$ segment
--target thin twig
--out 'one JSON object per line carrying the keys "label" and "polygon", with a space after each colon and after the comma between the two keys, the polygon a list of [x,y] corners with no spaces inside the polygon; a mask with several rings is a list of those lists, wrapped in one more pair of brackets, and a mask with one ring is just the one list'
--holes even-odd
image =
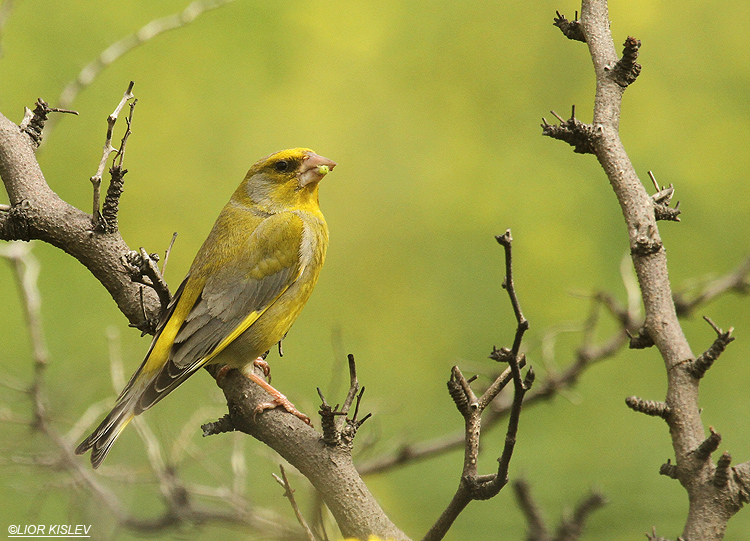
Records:
{"label": "thin twig", "polygon": [[525,518],[528,525],[527,541],[551,541],[544,518],[538,505],[532,497],[529,484],[524,479],[519,479],[513,483],[516,500]]}
{"label": "thin twig", "polygon": [[133,98],[129,105],[130,110],[129,115],[125,117],[127,127],[115,156],[110,171],[110,180],[105,200],[102,206],[100,218],[100,228],[109,233],[115,233],[118,229],[118,207],[124,184],[124,177],[127,171],[123,166],[127,141],[132,133],[132,121],[135,106],[139,100]]}
{"label": "thin twig", "polygon": [[[450,393],[464,419],[464,463],[459,486],[450,503],[424,537],[422,541],[439,541],[444,537],[454,522],[471,501],[489,499],[497,495],[507,483],[509,465],[515,447],[520,415],[525,393],[530,389],[534,379],[534,371],[530,368],[522,381],[520,367],[526,360],[519,352],[523,335],[530,325],[523,315],[515,289],[512,268],[511,234],[509,229],[505,234],[495,238],[505,249],[506,272],[503,286],[508,293],[517,322],[517,327],[512,349],[494,347],[490,357],[499,362],[508,362],[509,368],[495,380],[488,390],[478,399],[471,388],[471,382],[474,378],[467,380],[457,366],[453,366],[448,386]],[[503,451],[498,460],[497,474],[478,475],[478,461],[482,414],[501,390],[512,379],[514,383],[514,392]]]}
{"label": "thin twig", "polygon": [[162,18],[152,20],[135,32],[116,42],[107,47],[98,57],[83,68],[76,79],[68,83],[59,97],[58,102],[61,107],[69,107],[84,88],[91,84],[102,71],[128,52],[165,32],[186,26],[191,23],[204,13],[228,4],[235,0],[199,0],[191,3],[182,11]]}
{"label": "thin twig", "polygon": [[9,19],[13,9],[14,5],[14,0],[4,0],[0,5],[0,60],[4,55],[2,45],[4,34],[4,29]]}
{"label": "thin twig", "polygon": [[113,112],[107,119],[107,132],[100,162],[95,175],[90,178],[93,188],[93,209],[92,213],[95,224],[99,225],[101,220],[100,203],[100,187],[107,160],[112,153],[118,151],[112,145],[113,130],[119,115],[122,109],[128,101],[134,98],[132,91],[134,85],[134,81],[131,81],[121,100]]}
{"label": "thin twig", "polygon": [[294,497],[294,490],[292,489],[287,477],[284,467],[280,464],[279,466],[281,474],[281,478],[275,474],[272,474],[274,478],[284,489],[284,496],[288,499],[298,521],[304,530],[309,540],[310,541],[316,541],[315,537],[303,516],[298,506]]}
{"label": "thin twig", "polygon": [[685,292],[677,292],[674,296],[675,307],[679,316],[689,316],[694,312],[697,307],[705,305],[711,301],[727,292],[734,292],[745,295],[750,291],[750,282],[748,282],[748,275],[750,275],[750,256],[748,256],[734,269],[728,273],[713,280],[703,285],[698,293],[690,296]]}
{"label": "thin twig", "polygon": [[168,261],[170,255],[178,234],[177,232],[174,232],[168,247],[165,253],[165,257],[162,265],[161,274],[163,280],[164,278],[166,269]]}

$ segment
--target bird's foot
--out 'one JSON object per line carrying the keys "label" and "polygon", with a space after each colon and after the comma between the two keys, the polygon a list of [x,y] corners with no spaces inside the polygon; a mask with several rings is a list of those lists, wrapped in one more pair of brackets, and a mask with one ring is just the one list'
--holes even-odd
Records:
{"label": "bird's foot", "polygon": [[270,367],[267,361],[263,357],[259,357],[252,362],[254,366],[259,368],[263,371],[264,375],[270,383]]}
{"label": "bird's foot", "polygon": [[217,372],[215,376],[215,379],[218,387],[223,388],[223,382],[224,378],[228,372],[231,368],[231,367],[227,365],[223,365]]}
{"label": "bird's foot", "polygon": [[262,363],[259,367],[266,373],[267,367],[267,363],[261,359],[256,359],[252,365],[248,365],[247,369],[241,371],[246,377],[254,382],[272,396],[272,400],[258,405],[253,413],[253,417],[265,410],[275,408],[281,406],[289,413],[295,416],[307,424],[312,425],[311,421],[309,417],[301,412],[290,402],[286,396],[273,387],[262,377],[256,373],[253,368],[258,365],[259,360],[266,365],[264,369]]}
{"label": "bird's foot", "polygon": [[280,392],[278,397],[274,397],[274,400],[269,402],[265,402],[258,405],[253,413],[253,419],[255,420],[256,415],[267,409],[273,409],[280,406],[284,408],[289,413],[297,417],[308,425],[312,426],[311,420],[308,416],[296,409],[296,407],[282,394]]}

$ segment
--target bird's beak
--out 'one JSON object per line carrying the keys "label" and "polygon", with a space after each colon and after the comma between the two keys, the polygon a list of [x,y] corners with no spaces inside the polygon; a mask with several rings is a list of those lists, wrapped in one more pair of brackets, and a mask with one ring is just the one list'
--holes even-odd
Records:
{"label": "bird's beak", "polygon": [[300,167],[299,180],[300,187],[319,182],[322,178],[336,166],[336,162],[312,152],[308,152],[307,157],[302,163]]}

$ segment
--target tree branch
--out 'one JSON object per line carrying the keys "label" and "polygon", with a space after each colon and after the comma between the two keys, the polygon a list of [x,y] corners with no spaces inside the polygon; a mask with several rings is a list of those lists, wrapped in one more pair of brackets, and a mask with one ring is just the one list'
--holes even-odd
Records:
{"label": "tree branch", "polygon": [[79,260],[109,292],[122,312],[135,327],[142,328],[145,323],[144,313],[155,320],[160,310],[160,304],[155,293],[149,289],[144,290],[141,304],[141,286],[132,282],[122,266],[121,257],[131,251],[119,233],[101,234],[94,231],[92,216],[83,212],[62,200],[48,185],[34,154],[35,146],[32,138],[0,113],[0,173],[10,201],[10,210],[0,213],[0,240],[27,240],[38,239],[54,245]]}
{"label": "tree branch", "polygon": [[[525,393],[531,388],[534,380],[534,371],[529,367],[526,376],[522,381],[520,366],[526,362],[523,354],[519,354],[522,338],[529,325],[522,312],[514,286],[511,245],[512,241],[511,233],[508,229],[505,234],[495,238],[505,249],[506,271],[502,286],[508,293],[517,322],[517,327],[512,348],[493,348],[490,358],[498,362],[506,362],[510,367],[478,398],[469,385],[475,379],[466,380],[457,365],[453,367],[448,385],[449,392],[464,420],[464,465],[458,488],[448,506],[421,541],[439,541],[444,537],[454,522],[471,501],[491,499],[508,483],[508,469],[515,446],[521,409]],[[498,459],[498,473],[487,475],[478,475],[478,461],[482,414],[512,378],[514,391],[503,452]]]}
{"label": "tree branch", "polygon": [[268,510],[256,511],[250,503],[234,504],[226,497],[222,498],[235,510],[212,509],[194,503],[200,492],[183,483],[176,473],[176,468],[164,465],[158,443],[146,424],[139,418],[139,432],[148,442],[149,458],[160,486],[165,508],[155,517],[143,518],[128,511],[126,505],[117,494],[100,481],[107,467],[96,473],[74,454],[74,441],[99,417],[85,414],[68,435],[61,434],[49,418],[47,405],[45,371],[51,359],[45,345],[41,314],[40,294],[37,287],[38,263],[26,244],[14,243],[4,247],[0,255],[10,262],[16,276],[27,321],[34,362],[34,375],[30,386],[19,386],[18,390],[29,395],[32,409],[30,428],[44,435],[52,446],[52,452],[30,456],[30,464],[47,468],[52,472],[63,471],[69,473],[71,486],[87,488],[99,504],[110,513],[119,526],[137,532],[152,534],[184,524],[194,525],[215,522],[243,525],[266,536],[281,539],[293,539],[296,532],[278,517],[269,516]]}
{"label": "tree branch", "polygon": [[254,415],[257,405],[269,401],[271,396],[236,370],[231,370],[224,376],[222,389],[226,397],[232,426],[238,430],[254,437],[270,447],[301,472],[311,483],[322,497],[338,524],[344,536],[365,539],[372,535],[402,541],[409,539],[386,516],[355,469],[351,457],[351,448],[343,443],[328,445],[319,433],[296,417],[278,409],[267,410],[258,415]]}
{"label": "tree branch", "polygon": [[68,107],[73,103],[80,91],[87,87],[105,69],[128,52],[165,32],[186,26],[191,23],[204,13],[223,6],[235,0],[195,0],[180,12],[158,19],[152,20],[137,31],[114,43],[107,47],[98,57],[83,68],[76,79],[67,84],[57,101],[61,107]]}
{"label": "tree branch", "polygon": [[[641,43],[630,36],[626,41],[622,59],[618,59],[611,34],[606,0],[582,0],[581,25],[593,62],[596,79],[596,94],[591,129],[577,132],[588,139],[588,143],[604,170],[617,197],[627,226],[631,256],[639,283],[645,309],[645,322],[637,345],[647,346],[651,341],[660,350],[668,375],[667,397],[663,405],[634,400],[628,403],[640,411],[664,417],[668,421],[676,462],[674,472],[688,492],[690,505],[683,536],[687,540],[718,540],[722,538],[728,519],[738,510],[737,501],[741,499],[742,489],[738,483],[718,491],[713,481],[715,468],[710,458],[710,438],[704,442],[698,399],[699,379],[689,372],[690,360],[695,358],[679,323],[668,276],[666,255],[657,225],[656,198],[649,197],[638,177],[619,137],[620,110],[623,93],[640,72],[640,65],[635,61]],[[544,122],[544,135],[565,131],[563,127],[552,129]],[[576,149],[586,145],[578,141]]]}

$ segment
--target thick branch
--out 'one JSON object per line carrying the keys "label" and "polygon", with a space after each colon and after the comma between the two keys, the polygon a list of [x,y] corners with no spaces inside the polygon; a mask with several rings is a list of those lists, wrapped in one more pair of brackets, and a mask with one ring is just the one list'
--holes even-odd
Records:
{"label": "thick branch", "polygon": [[121,259],[130,250],[119,234],[98,234],[94,232],[92,216],[66,203],[49,187],[36,160],[33,141],[7,118],[0,114],[0,173],[10,200],[11,208],[8,212],[0,212],[0,240],[43,240],[63,250],[77,259],[104,285],[130,323],[140,328],[144,322],[144,312],[155,319],[160,309],[160,304],[155,293],[148,288],[144,288],[142,306],[140,300],[140,286],[133,283],[124,271]]}
{"label": "thick branch", "polygon": [[632,78],[640,68],[634,60],[640,43],[630,37],[626,43],[625,58],[618,60],[611,34],[606,0],[583,0],[581,22],[594,66],[597,81],[593,120],[594,137],[592,141],[594,152],[606,173],[619,202],[628,229],[630,249],[642,294],[645,311],[644,331],[660,351],[668,373],[666,405],[669,409],[668,422],[677,464],[676,471],[689,496],[690,508],[683,536],[689,540],[717,540],[722,538],[728,518],[736,511],[732,491],[717,491],[712,481],[714,467],[709,457],[693,451],[701,446],[704,432],[699,412],[698,393],[698,380],[687,371],[687,361],[694,357],[677,318],[668,275],[666,255],[657,225],[653,199],[648,196],[626,153],[619,136],[619,126],[622,95],[627,85],[623,85],[622,70],[629,71]]}
{"label": "thick branch", "polygon": [[272,448],[307,477],[324,500],[339,526],[344,536],[366,539],[371,535],[399,541],[409,539],[388,518],[375,500],[354,467],[349,450],[344,446],[331,446],[325,443],[319,433],[296,417],[280,409],[267,410],[256,416],[254,413],[258,404],[269,401],[272,397],[236,370],[230,370],[223,379],[223,389],[228,405],[232,424],[236,429],[254,437]]}

